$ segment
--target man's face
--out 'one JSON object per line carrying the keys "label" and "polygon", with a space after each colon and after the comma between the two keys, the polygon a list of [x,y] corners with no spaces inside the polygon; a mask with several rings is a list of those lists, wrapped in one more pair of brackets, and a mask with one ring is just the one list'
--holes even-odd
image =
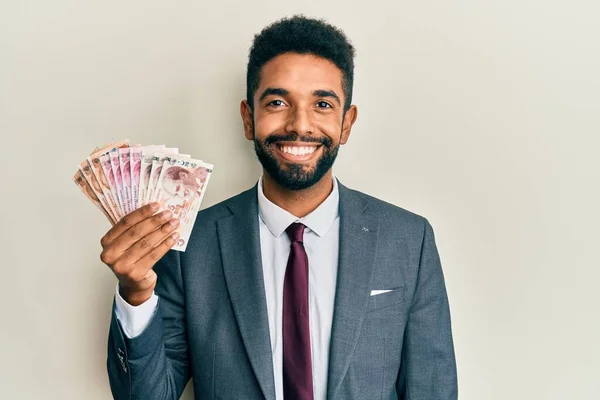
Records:
{"label": "man's face", "polygon": [[177,196],[183,199],[187,199],[194,196],[195,192],[180,180],[181,181],[175,181],[167,177],[166,176],[162,183],[162,187],[169,195],[174,197]]}
{"label": "man's face", "polygon": [[241,109],[246,138],[254,141],[256,153],[266,173],[280,185],[291,190],[300,190],[313,186],[331,169],[338,152],[339,146],[346,143],[350,133],[350,129],[356,118],[356,107],[352,106],[345,114],[343,107],[345,101],[342,85],[342,71],[330,61],[312,55],[287,53],[277,56],[262,67],[260,77],[260,83],[253,100],[254,112],[251,111],[247,102],[242,102]]}

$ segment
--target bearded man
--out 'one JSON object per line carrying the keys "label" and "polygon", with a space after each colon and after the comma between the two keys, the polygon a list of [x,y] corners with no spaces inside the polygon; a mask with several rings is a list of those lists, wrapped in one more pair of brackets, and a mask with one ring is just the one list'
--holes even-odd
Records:
{"label": "bearded man", "polygon": [[255,37],[247,68],[247,98],[240,105],[246,139],[252,141],[264,172],[255,187],[199,213],[185,253],[169,251],[177,239],[177,222],[169,211],[157,213],[157,204],[150,204],[126,216],[102,238],[102,260],[113,270],[118,280],[108,345],[108,370],[113,396],[117,399],[179,399],[189,379],[193,377],[195,399],[267,399],[271,400],[360,399],[448,400],[457,398],[457,380],[448,299],[432,227],[425,218],[344,186],[333,175],[332,168],[340,147],[347,142],[358,111],[352,103],[354,49],[342,31],[325,22],[300,16],[274,22]]}

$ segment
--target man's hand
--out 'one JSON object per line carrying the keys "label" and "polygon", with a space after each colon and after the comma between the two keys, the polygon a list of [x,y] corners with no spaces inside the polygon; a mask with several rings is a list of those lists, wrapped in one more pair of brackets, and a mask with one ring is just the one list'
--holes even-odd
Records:
{"label": "man's hand", "polygon": [[115,225],[111,228],[101,240],[103,250],[100,256],[102,262],[109,266],[119,281],[120,294],[126,302],[134,306],[140,305],[151,297],[158,277],[152,268],[174,245],[179,235],[173,232],[179,225],[179,219],[171,219],[172,215],[171,211],[164,211],[155,215],[159,205],[154,202],[132,212],[124,217]]}

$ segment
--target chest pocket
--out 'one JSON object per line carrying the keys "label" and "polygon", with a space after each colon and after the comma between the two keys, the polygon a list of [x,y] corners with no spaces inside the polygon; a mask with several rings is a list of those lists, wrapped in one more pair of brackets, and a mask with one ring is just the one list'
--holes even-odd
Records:
{"label": "chest pocket", "polygon": [[366,311],[370,312],[395,306],[401,306],[405,301],[405,287],[399,287],[394,289],[389,292],[374,295],[370,296]]}

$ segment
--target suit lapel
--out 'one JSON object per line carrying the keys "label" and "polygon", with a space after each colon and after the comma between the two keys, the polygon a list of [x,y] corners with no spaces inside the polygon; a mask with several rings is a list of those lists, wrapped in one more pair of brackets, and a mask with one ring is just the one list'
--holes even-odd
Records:
{"label": "suit lapel", "polygon": [[333,399],[348,369],[361,329],[370,293],[372,270],[377,247],[379,220],[369,214],[367,201],[339,183],[340,199],[340,227],[338,272],[330,348],[327,397]]}
{"label": "suit lapel", "polygon": [[260,247],[257,195],[257,186],[247,191],[230,203],[229,207],[233,215],[217,221],[220,247],[226,283],[234,312],[249,359],[265,398],[275,400],[275,389],[269,328]]}

